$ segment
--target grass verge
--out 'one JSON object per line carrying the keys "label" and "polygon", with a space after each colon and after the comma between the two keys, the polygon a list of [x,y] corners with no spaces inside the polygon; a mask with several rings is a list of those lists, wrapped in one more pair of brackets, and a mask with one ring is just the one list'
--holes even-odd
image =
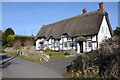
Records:
{"label": "grass verge", "polygon": [[56,55],[54,56],[50,56],[50,59],[53,60],[62,59],[66,58],[65,55]]}
{"label": "grass verge", "polygon": [[[38,58],[31,58],[24,55],[18,55],[18,57],[22,58],[29,61],[36,62],[40,62],[42,61]],[[15,56],[19,53],[13,52],[15,53],[11,53],[10,55]]]}

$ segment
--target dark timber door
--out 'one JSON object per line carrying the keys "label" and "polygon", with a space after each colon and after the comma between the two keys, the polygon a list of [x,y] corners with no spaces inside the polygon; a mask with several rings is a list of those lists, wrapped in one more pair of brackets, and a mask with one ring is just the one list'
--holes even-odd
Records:
{"label": "dark timber door", "polygon": [[83,42],[81,40],[79,44],[80,44],[80,53],[84,52],[83,51]]}

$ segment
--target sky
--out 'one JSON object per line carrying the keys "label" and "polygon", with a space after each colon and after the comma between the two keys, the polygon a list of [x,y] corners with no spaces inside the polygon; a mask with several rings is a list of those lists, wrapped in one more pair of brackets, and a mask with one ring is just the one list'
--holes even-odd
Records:
{"label": "sky", "polygon": [[[99,3],[97,2],[2,2],[2,29],[3,31],[8,28],[12,28],[18,36],[19,35],[36,35],[44,23],[45,24],[50,24],[67,18],[72,17],[77,15],[82,14],[82,9],[85,8],[87,9],[87,12],[95,11],[95,10],[99,9]],[[104,3],[105,7],[105,11],[107,11],[109,15],[109,17],[113,31],[118,25],[118,3],[116,2],[106,2]]]}

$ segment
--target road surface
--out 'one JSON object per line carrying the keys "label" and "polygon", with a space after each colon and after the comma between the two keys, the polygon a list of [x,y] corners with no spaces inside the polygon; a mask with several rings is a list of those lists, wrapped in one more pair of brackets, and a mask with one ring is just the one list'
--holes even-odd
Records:
{"label": "road surface", "polygon": [[75,59],[78,55],[77,56],[69,58],[57,60],[54,60],[47,62],[36,63],[25,60],[17,57],[15,58],[11,61],[6,64],[5,65],[2,70],[2,77],[5,78],[63,78],[62,74],[66,71],[66,66],[68,66],[71,62],[71,61]]}

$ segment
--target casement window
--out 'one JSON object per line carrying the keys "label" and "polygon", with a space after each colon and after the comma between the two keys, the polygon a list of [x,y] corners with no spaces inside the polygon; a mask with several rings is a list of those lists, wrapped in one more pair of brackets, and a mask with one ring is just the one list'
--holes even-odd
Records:
{"label": "casement window", "polygon": [[90,40],[88,43],[88,47],[92,47],[92,42]]}
{"label": "casement window", "polygon": [[72,42],[69,42],[69,47],[72,47],[73,46]]}
{"label": "casement window", "polygon": [[67,47],[67,42],[65,42],[64,45],[64,47]]}
{"label": "casement window", "polygon": [[59,45],[58,42],[55,42],[54,45],[56,47],[60,46]]}
{"label": "casement window", "polygon": [[47,47],[47,44],[44,44],[43,47]]}
{"label": "casement window", "polygon": [[73,44],[73,46],[77,46],[77,42],[74,41]]}

